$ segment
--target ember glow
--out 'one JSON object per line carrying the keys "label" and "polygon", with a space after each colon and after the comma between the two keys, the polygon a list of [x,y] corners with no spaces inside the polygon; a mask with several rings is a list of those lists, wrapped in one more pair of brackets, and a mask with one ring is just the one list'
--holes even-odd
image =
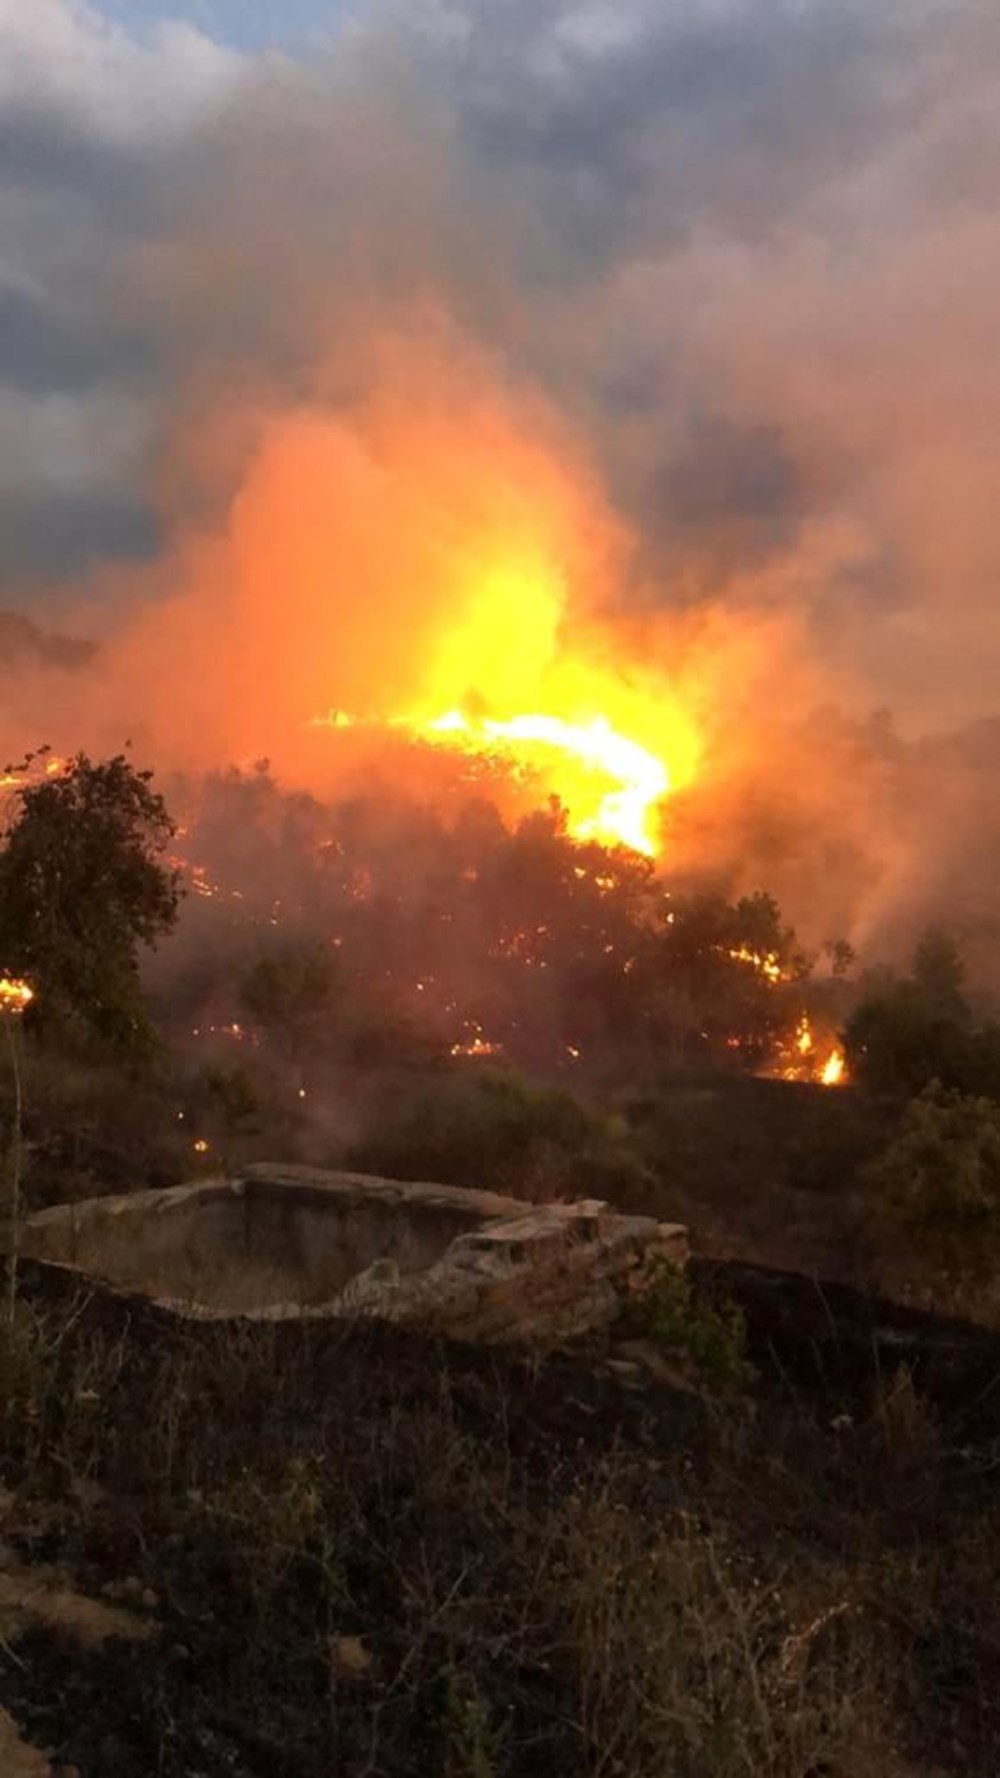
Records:
{"label": "ember glow", "polygon": [[481,1027],[475,1026],[466,1041],[453,1043],[450,1047],[450,1054],[454,1057],[479,1058],[495,1058],[503,1055],[503,1046],[486,1038],[483,1034]]}
{"label": "ember glow", "polygon": [[3,975],[0,979],[0,1014],[11,1016],[20,1016],[34,999],[34,991],[26,980]]}

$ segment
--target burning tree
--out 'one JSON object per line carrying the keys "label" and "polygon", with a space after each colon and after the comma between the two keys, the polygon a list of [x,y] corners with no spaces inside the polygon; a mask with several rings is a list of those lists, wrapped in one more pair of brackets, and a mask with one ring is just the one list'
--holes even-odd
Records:
{"label": "burning tree", "polygon": [[6,969],[31,980],[38,996],[27,1010],[26,1022],[73,1046],[136,1054],[149,1048],[153,1036],[138,975],[140,947],[153,945],[174,926],[180,899],[176,875],[161,857],[175,829],[160,795],[150,788],[151,773],[136,770],[123,755],[94,763],[82,752],[60,770],[36,780],[29,772],[14,793],[17,807],[0,852],[0,953]]}

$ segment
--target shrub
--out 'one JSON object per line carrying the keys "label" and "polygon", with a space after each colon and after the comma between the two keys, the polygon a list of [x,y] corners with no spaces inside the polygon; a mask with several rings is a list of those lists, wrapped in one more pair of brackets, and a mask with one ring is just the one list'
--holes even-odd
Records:
{"label": "shrub", "polygon": [[743,1317],[737,1306],[724,1298],[714,1301],[696,1293],[691,1280],[681,1269],[664,1259],[656,1264],[651,1287],[627,1307],[625,1318],[629,1332],[647,1339],[690,1361],[698,1375],[710,1386],[725,1391],[743,1389],[753,1377],[753,1371],[746,1357],[746,1331]]}

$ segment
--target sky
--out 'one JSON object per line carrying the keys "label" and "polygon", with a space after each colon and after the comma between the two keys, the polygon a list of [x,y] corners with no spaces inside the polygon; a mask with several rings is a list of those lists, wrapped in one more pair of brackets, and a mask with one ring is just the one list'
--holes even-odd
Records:
{"label": "sky", "polygon": [[122,596],[113,568],[161,558],[178,501],[225,504],[235,489],[178,464],[179,418],[194,386],[250,378],[288,401],[335,402],[326,363],[339,338],[355,342],[363,311],[430,301],[519,391],[530,390],[592,459],[603,493],[634,540],[622,597],[633,605],[754,599],[799,613],[821,654],[860,673],[862,699],[947,724],[1000,704],[1000,531],[994,522],[1000,451],[1000,356],[995,292],[1000,272],[1000,12],[990,0],[502,0],[426,0],[414,7],[364,0],[0,0],[0,606],[32,611],[66,604],[86,582],[93,609]]}
{"label": "sky", "polygon": [[178,0],[178,4],[164,5],[161,0],[102,0],[100,10],[116,24],[135,30],[170,18],[183,20],[212,39],[249,53],[268,49],[309,50],[335,33],[351,10],[353,0]]}

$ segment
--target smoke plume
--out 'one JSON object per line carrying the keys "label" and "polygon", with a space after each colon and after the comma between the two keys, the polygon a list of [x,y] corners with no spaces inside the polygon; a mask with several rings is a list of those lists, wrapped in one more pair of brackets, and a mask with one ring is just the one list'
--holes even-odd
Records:
{"label": "smoke plume", "polygon": [[100,658],[69,696],[22,672],[8,696],[6,726],[61,746],[134,744],[152,762],[196,768],[269,754],[289,783],[324,789],[338,774],[336,737],[309,724],[333,709],[364,718],[469,705],[503,714],[607,696],[643,745],[663,747],[676,784],[664,816],[663,860],[737,888],[772,887],[807,934],[878,944],[934,911],[980,924],[1000,832],[983,789],[1000,757],[993,715],[1000,656],[994,504],[1000,376],[994,299],[1000,244],[989,175],[1000,147],[1000,28],[988,4],[758,6],[689,0],[677,8],[480,0],[346,28],[325,61],[246,60],[186,134],[142,169],[143,215],[113,243],[115,313],[124,338],[144,341],[147,431],[137,483],[162,543],[151,561],[97,565],[59,594],[74,623],[101,633]]}

